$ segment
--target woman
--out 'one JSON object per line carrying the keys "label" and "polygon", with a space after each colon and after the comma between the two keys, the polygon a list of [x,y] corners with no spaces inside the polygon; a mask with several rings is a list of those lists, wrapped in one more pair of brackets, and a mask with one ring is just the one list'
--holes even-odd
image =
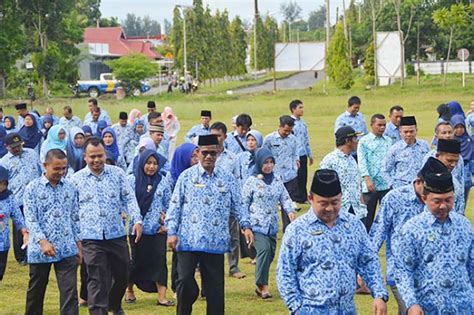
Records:
{"label": "woman", "polygon": [[454,128],[454,134],[455,138],[461,142],[461,155],[464,161],[464,185],[465,193],[464,197],[465,199],[465,203],[467,203],[468,197],[472,184],[472,176],[474,168],[473,165],[474,142],[468,134],[467,129],[466,131],[465,121],[462,115],[454,115],[451,119],[451,123]]}
{"label": "woman", "polygon": [[44,115],[42,119],[42,127],[41,131],[44,139],[47,139],[49,131],[53,125],[53,117],[50,115]]}
{"label": "woman", "polygon": [[141,153],[146,149],[151,150],[155,150],[156,152],[156,146],[151,138],[147,137],[140,139],[139,144],[132,151],[137,153],[136,154],[133,158],[127,169],[127,174],[133,174],[135,165],[138,165],[138,161],[140,154]]}
{"label": "woman", "polygon": [[85,142],[85,136],[84,132],[81,128],[77,127],[72,127],[70,131],[68,144],[67,147],[67,151],[68,163],[71,168],[76,172],[81,169],[84,168],[85,164],[83,157],[84,149],[83,151],[83,146]]}
{"label": "woman", "polygon": [[128,121],[131,126],[134,126],[136,120],[142,118],[142,114],[141,114],[140,110],[136,109],[132,109],[129,115],[129,121]]}
{"label": "woman", "polygon": [[238,179],[241,187],[245,184],[246,179],[254,173],[255,161],[254,157],[256,152],[263,144],[263,138],[260,132],[256,130],[250,130],[246,136],[247,147],[247,151],[243,152],[238,155]]}
{"label": "woman", "polygon": [[16,125],[16,123],[14,117],[9,115],[4,118],[4,126],[6,130],[7,134],[14,132],[17,132]]}
{"label": "woman", "polygon": [[18,133],[22,138],[24,144],[23,147],[33,149],[39,154],[40,147],[43,136],[41,132],[38,127],[37,122],[34,116],[30,114],[26,114],[24,118],[24,124],[21,128]]}
{"label": "woman", "polygon": [[66,131],[64,127],[59,125],[54,125],[56,126],[51,127],[48,133],[48,137],[42,144],[40,152],[40,161],[43,163],[45,160],[46,155],[50,150],[55,149],[60,149],[66,153],[67,143],[67,135]]}
{"label": "woman", "polygon": [[134,190],[143,220],[142,224],[143,228],[142,236],[139,242],[135,244],[135,237],[132,233],[131,226],[129,235],[132,257],[132,262],[130,274],[130,282],[126,292],[125,300],[128,304],[136,301],[133,289],[134,284],[137,284],[138,288],[146,292],[158,292],[158,296],[157,305],[166,307],[174,306],[174,303],[166,299],[167,283],[167,273],[166,244],[167,238],[166,231],[164,227],[164,217],[170,201],[172,193],[171,184],[163,177],[165,175],[159,171],[166,159],[158,154],[155,150],[145,150],[140,155],[138,162],[138,166],[135,170],[134,174],[127,177]]}
{"label": "woman", "polygon": [[2,126],[0,126],[0,158],[1,158],[8,153],[8,151],[5,146],[5,138],[7,134],[7,130]]}
{"label": "woman", "polygon": [[136,154],[136,150],[135,150],[140,141],[141,136],[145,133],[145,125],[142,119],[136,119],[134,120],[133,129],[133,134],[131,140],[129,141],[126,153],[127,154],[126,159],[129,165],[132,163]]}
{"label": "woman", "polygon": [[169,156],[169,160],[171,160],[173,156],[176,146],[176,138],[178,133],[180,129],[180,124],[177,117],[173,114],[173,111],[171,107],[165,107],[163,112],[162,114],[162,118],[164,122],[165,131],[167,134],[169,138],[169,146],[168,150]]}
{"label": "woman", "polygon": [[466,117],[461,105],[456,101],[452,101],[446,104],[449,108],[450,112],[452,116],[456,115],[460,115],[464,118]]}
{"label": "woman", "polygon": [[111,127],[106,127],[102,132],[102,138],[104,142],[106,152],[110,152],[110,156],[113,160],[115,163],[115,165],[123,169],[124,170],[126,170],[126,166],[125,161],[122,154],[120,154],[120,151],[118,146],[117,139],[115,132]]}
{"label": "woman", "polygon": [[256,294],[263,299],[267,299],[272,297],[268,288],[268,282],[270,266],[275,256],[276,244],[276,238],[279,227],[278,220],[278,203],[286,211],[291,221],[295,220],[295,214],[292,201],[282,181],[274,176],[273,171],[275,164],[274,158],[268,149],[262,148],[257,151],[255,155],[255,170],[252,176],[248,177],[244,185],[242,193],[243,205],[249,211],[252,228],[254,235],[254,246],[256,250]]}
{"label": "woman", "polygon": [[90,126],[84,125],[86,126],[82,126],[82,128],[80,129],[82,129],[84,133],[85,141],[86,141],[92,137],[93,135],[92,128]]}

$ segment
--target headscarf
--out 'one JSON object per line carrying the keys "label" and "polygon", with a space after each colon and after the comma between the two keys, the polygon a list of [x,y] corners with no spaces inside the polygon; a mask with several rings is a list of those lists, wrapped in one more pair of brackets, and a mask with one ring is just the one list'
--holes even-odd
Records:
{"label": "headscarf", "polygon": [[[160,171],[167,159],[157,153],[156,150],[144,150],[140,155],[138,162],[138,167],[136,167],[134,171],[135,179],[135,193],[142,217],[144,217],[149,210],[151,205],[157,188],[162,179],[162,175]],[[145,174],[144,167],[148,160],[152,156],[156,159],[158,163],[158,167],[157,172],[153,176],[149,176]]]}
{"label": "headscarf", "polygon": [[[50,129],[48,133],[48,137],[45,141],[43,145],[44,145],[44,149],[46,153],[53,149],[59,149],[65,151],[66,151],[67,144],[67,140],[68,138],[66,129],[63,126],[59,125],[55,125],[50,128]],[[63,141],[59,139],[59,134],[62,130],[66,135]]]}
{"label": "headscarf", "polygon": [[138,144],[136,149],[137,149],[138,154],[140,154],[140,148],[144,147],[149,150],[155,150],[156,152],[156,146],[153,140],[149,137],[144,137],[140,139],[139,144]]}
{"label": "headscarf", "polygon": [[459,137],[455,136],[455,138],[461,142],[461,154],[465,162],[469,161],[472,159],[472,155],[474,151],[473,148],[473,142],[466,129],[465,120],[462,116],[463,115],[454,115],[451,119],[451,123],[454,128],[458,125],[462,125],[464,128],[464,134]]}
{"label": "headscarf", "polygon": [[85,125],[81,127],[83,128],[82,129],[84,133],[84,136],[91,135],[89,136],[93,136],[92,130],[90,126],[86,125]]}
{"label": "headscarf", "polygon": [[69,139],[67,147],[67,151],[68,163],[72,169],[76,172],[84,167],[85,165],[83,158],[83,153],[84,151],[83,146],[77,147],[75,143],[75,139],[76,135],[81,134],[85,136],[85,132],[81,128],[77,127],[72,127],[69,134]]}
{"label": "headscarf", "polygon": [[173,122],[174,121],[178,118],[173,114],[173,111],[171,107],[165,107],[162,114],[162,119],[164,122],[164,126],[166,131],[169,131]]}
{"label": "headscarf", "polygon": [[2,126],[0,126],[0,158],[7,154],[8,151],[5,146],[5,138],[7,134],[7,133],[6,129]]}
{"label": "headscarf", "polygon": [[255,160],[256,166],[254,170],[254,176],[262,175],[263,176],[262,180],[268,185],[272,183],[274,176],[273,171],[269,174],[267,174],[263,173],[262,169],[264,164],[266,160],[270,158],[274,161],[275,161],[274,157],[269,149],[265,148],[262,148],[258,149],[255,155]]}
{"label": "headscarf", "polygon": [[[135,119],[133,126],[134,126],[134,130],[136,133],[136,127],[140,125],[143,126],[145,125],[144,121],[141,119]],[[144,134],[144,131],[143,132]]]}
{"label": "headscarf", "polygon": [[101,136],[103,135],[103,131],[108,127],[108,125],[107,121],[103,120],[99,120],[98,123],[97,127],[97,131],[96,135],[100,137]]}
{"label": "headscarf", "polygon": [[6,131],[15,130],[16,124],[16,122],[13,116],[9,115],[4,118],[4,122],[7,119],[9,119],[11,123],[11,127],[7,129],[6,127]]}
{"label": "headscarf", "polygon": [[446,104],[442,104],[437,107],[437,111],[439,116],[438,118],[438,122],[445,121],[450,121],[452,116],[450,110],[449,106]]}
{"label": "headscarf", "polygon": [[142,115],[140,111],[141,110],[136,109],[132,109],[129,115],[129,121],[130,125],[134,126],[137,119],[141,119]]}
{"label": "headscarf", "polygon": [[[7,169],[2,166],[0,166],[0,181],[7,181],[8,183],[9,177],[9,173]],[[9,197],[12,193],[8,188],[1,192],[0,193],[0,200],[3,200]]]}
{"label": "headscarf", "polygon": [[181,173],[185,170],[191,166],[191,161],[193,152],[199,147],[191,143],[184,143],[175,150],[172,161],[171,165],[171,169],[170,173],[175,183],[176,182]]}
{"label": "headscarf", "polygon": [[[43,134],[44,139],[47,139],[49,131],[53,125],[53,119],[51,115],[46,114],[46,115],[43,116],[42,121],[42,127],[41,131]],[[47,128],[45,127],[45,123],[46,123],[48,122],[51,124],[49,128]]]}
{"label": "headscarf", "polygon": [[29,127],[25,125],[22,126],[18,133],[21,137],[24,143],[23,147],[33,149],[38,145],[42,138],[42,134],[38,127],[36,119],[33,114],[26,114],[25,119],[28,115],[33,121],[33,125]]}
{"label": "headscarf", "polygon": [[448,103],[447,104],[448,108],[449,107],[451,115],[453,116],[456,115],[460,115],[465,119],[466,117],[461,105],[457,102],[456,101],[452,101]]}
{"label": "headscarf", "polygon": [[102,140],[106,134],[109,133],[111,134],[114,140],[112,144],[110,145],[105,145],[105,150],[110,152],[111,153],[114,160],[117,163],[119,156],[120,155],[118,146],[117,141],[116,133],[115,132],[111,127],[106,127],[102,132]]}
{"label": "headscarf", "polygon": [[250,169],[255,168],[255,154],[258,149],[261,148],[261,147],[263,143],[263,139],[262,135],[259,131],[255,130],[251,130],[247,133],[246,138],[246,139],[250,136],[254,137],[256,140],[257,145],[256,149],[252,151],[250,150],[247,151],[250,153],[250,159],[248,167]]}

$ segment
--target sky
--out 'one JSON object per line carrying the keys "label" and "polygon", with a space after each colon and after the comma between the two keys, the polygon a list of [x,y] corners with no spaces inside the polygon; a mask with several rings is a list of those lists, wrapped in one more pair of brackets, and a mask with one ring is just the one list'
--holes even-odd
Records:
{"label": "sky", "polygon": [[[127,13],[133,13],[138,16],[143,16],[147,15],[163,24],[165,18],[171,21],[173,9],[177,4],[184,5],[191,5],[193,0],[101,0],[101,12],[104,17],[116,16],[120,20],[124,19]],[[212,11],[227,9],[231,18],[238,14],[242,19],[251,20],[254,13],[254,0],[203,0],[204,6],[209,5]],[[279,22],[283,20],[280,11],[280,4],[284,2],[288,3],[291,0],[258,0],[259,10],[261,14],[269,13],[276,18]],[[325,3],[325,0],[294,0],[302,9],[302,16],[305,20],[311,11],[316,10]],[[331,19],[334,23],[335,17],[336,7],[339,7],[339,11],[342,11],[342,0],[330,0],[331,8]],[[346,7],[351,0],[346,0]]]}

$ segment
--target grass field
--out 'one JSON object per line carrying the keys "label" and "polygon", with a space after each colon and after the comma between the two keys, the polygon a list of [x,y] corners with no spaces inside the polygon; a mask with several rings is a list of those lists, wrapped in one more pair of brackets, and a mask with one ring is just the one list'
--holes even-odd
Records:
{"label": "grass field", "polygon": [[[368,121],[373,113],[387,114],[390,106],[397,104],[404,106],[406,115],[416,115],[419,127],[419,137],[427,140],[431,139],[437,118],[436,107],[441,103],[457,99],[467,112],[469,103],[474,97],[474,76],[468,77],[466,89],[460,88],[460,76],[450,76],[448,87],[442,87],[442,77],[424,77],[419,87],[413,78],[408,79],[406,88],[400,88],[398,85],[374,90],[366,90],[360,81],[351,91],[340,91],[330,86],[324,86],[325,82],[320,83],[311,90],[297,91],[289,91],[241,96],[224,94],[225,88],[214,87],[212,96],[206,93],[191,96],[177,95],[166,95],[149,98],[155,100],[160,110],[165,106],[171,106],[181,122],[182,129],[178,141],[182,141],[185,132],[199,121],[199,113],[201,109],[211,109],[213,114],[213,121],[222,121],[229,125],[231,116],[244,112],[250,114],[254,120],[253,128],[259,130],[265,135],[277,129],[279,115],[288,114],[288,104],[290,100],[297,98],[304,101],[305,109],[305,119],[309,127],[311,143],[316,162],[310,169],[310,174],[316,169],[323,156],[334,148],[333,126],[335,118],[345,110],[348,96],[357,95],[362,98],[361,111]],[[278,295],[274,278],[275,260],[272,266],[270,286],[274,299],[263,301],[257,298],[254,293],[254,267],[245,260],[240,262],[240,268],[249,275],[244,280],[237,280],[226,277],[226,313],[231,314],[286,314],[287,310]],[[19,266],[14,260],[11,250],[4,281],[0,285],[0,314],[23,314],[28,278],[28,268]],[[140,293],[137,289],[137,304],[123,306],[127,314],[173,314],[174,310],[155,306],[156,299],[154,295]],[[107,96],[99,100],[100,106],[106,109],[114,120],[118,118],[118,113],[123,110],[129,112],[133,107],[145,111],[148,98],[131,98],[120,102]],[[87,98],[79,99],[54,99],[49,102],[60,115],[63,105],[72,105],[75,114],[82,119],[87,111]],[[45,300],[44,314],[58,314],[58,293],[53,271]],[[359,314],[371,314],[371,297],[357,296],[356,301]],[[205,314],[205,303],[199,300],[195,305],[195,314]],[[467,208],[467,216],[474,221],[473,202],[471,198]],[[396,314],[396,302],[392,299],[389,303],[389,314]],[[4,107],[5,113],[12,113],[14,109]],[[44,112],[44,105],[38,105],[40,112]],[[86,309],[82,309],[81,314],[87,313]],[[382,264],[384,265],[384,258],[381,254]]]}

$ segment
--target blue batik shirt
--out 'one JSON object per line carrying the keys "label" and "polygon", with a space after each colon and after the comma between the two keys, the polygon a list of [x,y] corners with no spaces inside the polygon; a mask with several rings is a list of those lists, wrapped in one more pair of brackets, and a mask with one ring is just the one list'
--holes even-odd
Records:
{"label": "blue batik shirt", "polygon": [[371,291],[373,298],[387,297],[388,294],[383,284],[380,265],[377,253],[373,250],[362,222],[351,215],[340,213],[333,227],[329,227],[317,217],[311,207],[308,212],[298,218],[288,226],[283,237],[277,268],[277,283],[280,294],[289,310],[301,314],[356,314],[354,299],[356,287],[356,274],[360,274]]}
{"label": "blue batik shirt", "polygon": [[216,167],[220,167],[224,169],[226,171],[232,174],[236,178],[238,178],[238,157],[227,149],[224,149],[219,155],[216,162]]}
{"label": "blue batik shirt", "polygon": [[[172,192],[172,188],[171,184],[167,178],[166,179],[166,174],[162,174],[162,178],[156,189],[153,200],[150,207],[148,211],[143,218],[143,222],[142,225],[143,229],[142,233],[145,235],[156,235],[164,223],[161,217],[167,211],[171,197]],[[130,185],[135,192],[135,183],[135,177],[136,176],[132,175],[127,176]],[[133,226],[129,224],[129,233],[131,236]]]}
{"label": "blue batik shirt", "polygon": [[25,223],[23,215],[21,212],[19,207],[15,200],[14,195],[11,195],[4,200],[0,200],[0,214],[4,216],[0,220],[0,252],[8,251],[10,247],[10,239],[9,218],[11,218],[17,230],[20,230],[25,227]]}
{"label": "blue batik shirt", "polygon": [[[18,116],[16,127],[19,131],[24,124],[24,117],[22,116]],[[38,126],[42,126],[42,121],[41,119],[35,112],[31,111],[32,112],[28,112],[28,113],[36,118],[36,121]]]}
{"label": "blue batik shirt", "polygon": [[417,139],[415,143],[409,146],[403,139],[397,142],[391,146],[384,160],[384,168],[385,176],[387,176],[387,180],[392,188],[396,188],[411,183],[416,178],[418,171],[422,168],[423,164],[422,164],[424,156],[429,152],[429,146],[427,142],[423,140]]}
{"label": "blue batik shirt", "polygon": [[120,238],[126,235],[121,215],[122,210],[131,218],[129,224],[141,223],[142,219],[135,195],[127,180],[125,172],[117,166],[105,165],[102,173],[98,176],[91,172],[90,168],[86,166],[85,168],[77,172],[72,176],[71,180],[78,190],[79,210],[81,229],[81,238],[87,240],[100,240]]}
{"label": "blue batik shirt", "polygon": [[128,148],[129,144],[132,139],[134,135],[133,127],[128,124],[124,127],[123,127],[118,123],[112,126],[112,127],[116,134],[118,147],[119,147],[121,155],[124,156],[127,154],[126,149]]}
{"label": "blue batik shirt", "polygon": [[[231,133],[230,132],[228,133],[224,143],[225,148],[231,152],[237,155],[238,155],[243,152],[247,149],[246,135],[240,137],[239,132],[235,131]],[[244,149],[239,145],[236,138],[238,138]]]}
{"label": "blue batik shirt", "polygon": [[324,157],[320,164],[320,169],[330,169],[336,171],[339,177],[341,185],[342,194],[341,211],[347,214],[352,206],[353,211],[356,217],[361,219],[367,216],[367,208],[361,201],[361,177],[358,168],[357,163],[351,154],[347,155],[337,148]]}
{"label": "blue batik shirt", "polygon": [[474,112],[473,114],[472,112],[468,114],[465,119],[465,124],[468,129],[469,130],[470,130],[471,137],[474,137]]}
{"label": "blue batik shirt", "polygon": [[15,198],[16,203],[21,206],[23,205],[23,192],[27,185],[33,180],[41,176],[41,167],[38,154],[33,149],[23,148],[23,151],[20,155],[16,156],[8,152],[4,157],[0,159],[0,165],[4,166],[9,172],[9,188],[12,192]]}
{"label": "blue batik shirt", "polygon": [[384,135],[385,136],[389,137],[392,141],[392,145],[393,144],[401,139],[399,128],[396,126],[391,122],[387,123]]}
{"label": "blue batik shirt", "polygon": [[364,135],[368,133],[368,130],[366,126],[365,120],[362,114],[363,113],[358,112],[355,116],[352,116],[349,112],[345,111],[345,112],[338,116],[335,122],[334,133],[340,128],[346,126],[351,126],[356,132],[361,133]]}
{"label": "blue batik shirt", "polygon": [[84,121],[84,126],[89,126],[91,128],[92,134],[93,136],[97,136],[98,128],[98,122],[100,121],[96,121],[90,120],[92,121]]}
{"label": "blue batik shirt", "polygon": [[243,229],[250,227],[248,210],[242,206],[240,191],[236,179],[229,173],[220,168],[215,168],[211,176],[198,164],[184,171],[177,180],[165,222],[169,236],[178,236],[177,251],[186,251],[204,252],[214,254],[222,254],[229,251],[229,219],[230,215],[236,218]]}
{"label": "blue batik shirt", "polygon": [[399,240],[394,245],[394,251],[397,257],[396,264],[396,279],[397,287],[408,309],[415,304],[420,305],[425,314],[453,314],[470,315],[474,314],[474,235],[471,224],[467,218],[454,212],[450,212],[446,222],[440,222],[426,207],[423,212],[410,220],[403,226]]}
{"label": "blue batik shirt", "polygon": [[293,133],[297,139],[298,140],[299,156],[306,156],[310,158],[313,158],[312,150],[311,150],[309,138],[307,125],[304,121],[304,120],[300,118],[298,119],[294,116],[291,117],[295,120],[295,123],[293,129]]}
{"label": "blue batik shirt", "polygon": [[248,177],[250,177],[254,172],[255,174],[255,163],[251,164],[252,153],[250,151],[246,151],[241,153],[237,156],[237,177],[239,184],[241,188],[243,187]]}
{"label": "blue batik shirt", "polygon": [[381,202],[380,208],[377,214],[374,222],[370,230],[370,238],[375,250],[378,252],[385,241],[386,245],[387,281],[389,285],[394,286],[395,258],[392,249],[392,244],[400,237],[400,233],[403,226],[407,221],[422,212],[424,208],[424,204],[416,193],[413,184],[410,184],[394,189],[387,193]]}
{"label": "blue batik shirt", "polygon": [[280,205],[287,214],[295,211],[294,208],[293,203],[282,181],[275,177],[271,183],[272,184],[266,184],[263,180],[258,177],[260,176],[250,176],[246,181],[243,188],[242,193],[243,204],[250,214],[250,219],[253,232],[271,236],[276,236],[279,228],[278,221],[278,211],[277,206]]}
{"label": "blue batik shirt", "polygon": [[72,118],[70,119],[65,118],[67,117],[61,117],[59,120],[59,125],[63,126],[66,130],[68,132],[74,127],[76,127],[81,128],[82,126],[81,120],[76,116],[72,116]]}
{"label": "blue batik shirt", "polygon": [[[27,253],[27,257],[28,263],[47,263],[56,262],[68,257],[75,256],[78,252],[77,243],[80,239],[80,230],[79,215],[77,199],[77,190],[72,183],[63,179],[54,188],[44,175],[32,181],[25,190],[24,199],[24,212],[27,229],[29,230],[29,241]],[[54,246],[56,253],[55,257],[50,257],[43,254],[40,244],[40,240],[46,240]]]}
{"label": "blue batik shirt", "polygon": [[202,135],[209,135],[210,133],[210,128],[208,127],[206,128],[203,124],[199,124],[194,126],[186,133],[184,140],[186,142],[193,143],[197,144],[198,137]]}
{"label": "blue batik shirt", "polygon": [[275,159],[275,166],[273,171],[276,177],[280,178],[285,184],[296,178],[298,169],[297,164],[299,160],[299,154],[298,141],[292,133],[283,139],[276,130],[265,138],[263,146],[269,149]]}
{"label": "blue batik shirt", "polygon": [[[169,146],[170,144],[169,135],[165,132],[161,141],[157,148],[157,153],[158,153],[163,156],[163,157],[168,158],[169,152]],[[144,138],[150,138],[150,136],[149,132],[147,132],[140,136],[140,140]],[[135,150],[135,156],[139,155],[138,147],[136,147]]]}
{"label": "blue batik shirt", "polygon": [[382,169],[385,156],[392,144],[391,139],[385,136],[377,136],[372,133],[368,133],[359,140],[357,152],[359,171],[362,178],[362,192],[367,193],[368,191],[364,177],[367,176],[371,179],[375,187],[376,191],[382,191],[390,188]]}
{"label": "blue batik shirt", "polygon": [[[108,113],[102,108],[101,107],[100,114],[98,120],[105,120],[109,126],[112,125],[110,117]],[[88,112],[85,117],[84,120],[84,125],[89,125],[89,124],[92,120],[92,113],[90,112]]]}

